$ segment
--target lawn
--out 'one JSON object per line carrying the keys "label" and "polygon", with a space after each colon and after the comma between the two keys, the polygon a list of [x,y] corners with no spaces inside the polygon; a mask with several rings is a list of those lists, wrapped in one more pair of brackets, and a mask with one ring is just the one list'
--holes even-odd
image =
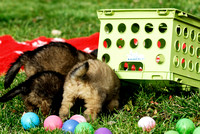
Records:
{"label": "lawn", "polygon": [[[147,0],[149,1],[141,0],[92,0],[0,0],[0,36],[8,34],[18,41],[32,40],[40,36],[53,37],[58,37],[68,39],[76,37],[88,36],[96,32],[99,32],[100,26],[100,21],[98,20],[96,11],[99,9],[118,9],[123,8],[127,9],[136,8],[158,8],[166,7],[177,8],[197,16],[200,16],[200,0]],[[151,116],[156,122],[156,128],[151,131],[150,133],[160,134],[166,132],[164,131],[175,129],[175,126],[178,120],[182,118],[189,118],[194,122],[196,127],[200,125],[200,94],[198,90],[186,91],[176,88],[165,90],[148,86],[136,85],[122,81],[122,89],[120,95],[120,109],[115,111],[114,113],[101,113],[97,120],[91,123],[95,130],[101,127],[107,127],[115,134],[138,134],[143,133],[142,129],[138,127],[137,122],[144,116]],[[39,116],[42,122],[39,127],[26,131],[21,127],[20,119],[25,109],[22,101],[20,97],[17,97],[6,103],[0,103],[0,133],[63,133],[60,129],[52,132],[46,132],[43,127],[43,122],[46,117],[42,116],[40,112],[37,113]],[[24,72],[20,72],[17,76],[12,86],[13,87],[26,79]],[[0,76],[0,94],[7,92],[4,88],[3,84],[4,80],[4,76]],[[60,30],[62,34],[58,36],[52,35],[51,32],[54,29]],[[71,115],[78,113],[72,111]],[[82,108],[77,112],[82,113]]]}

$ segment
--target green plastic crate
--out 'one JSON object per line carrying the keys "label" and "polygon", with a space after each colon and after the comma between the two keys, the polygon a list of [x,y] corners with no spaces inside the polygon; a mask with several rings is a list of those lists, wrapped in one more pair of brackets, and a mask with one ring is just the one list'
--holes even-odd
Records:
{"label": "green plastic crate", "polygon": [[110,67],[114,69],[119,78],[128,81],[138,83],[151,83],[152,85],[163,86],[186,85],[194,87],[200,87],[200,18],[176,9],[169,8],[167,9],[102,9],[97,12],[100,23],[101,21],[98,54],[98,59],[105,60]]}

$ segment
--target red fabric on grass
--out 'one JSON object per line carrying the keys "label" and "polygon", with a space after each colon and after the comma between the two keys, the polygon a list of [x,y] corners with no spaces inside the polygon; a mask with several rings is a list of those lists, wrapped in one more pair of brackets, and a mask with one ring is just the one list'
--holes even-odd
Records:
{"label": "red fabric on grass", "polygon": [[89,53],[93,50],[97,49],[98,47],[99,37],[99,33],[95,33],[87,37],[82,37],[69,39],[53,38],[49,38],[42,36],[38,38],[34,39],[30,41],[20,42],[18,42],[11,37],[13,36],[8,35],[0,36],[0,75],[4,74],[8,69],[10,66],[10,64],[16,60],[20,54],[24,53],[22,52],[33,50],[40,46],[47,44],[52,41],[59,41],[66,42],[72,45],[78,49],[85,52]]}

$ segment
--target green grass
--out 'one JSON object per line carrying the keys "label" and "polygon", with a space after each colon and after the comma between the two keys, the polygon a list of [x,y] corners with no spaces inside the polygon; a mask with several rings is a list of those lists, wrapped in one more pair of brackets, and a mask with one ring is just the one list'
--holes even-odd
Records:
{"label": "green grass", "polygon": [[[56,29],[62,31],[62,34],[57,37],[69,39],[70,38],[88,36],[99,31],[100,25],[96,12],[98,9],[117,8],[149,8],[168,7],[177,8],[200,17],[200,0],[147,0],[149,1],[141,0],[113,0],[115,1],[107,0],[59,0],[0,0],[0,36],[7,34],[13,36],[16,40],[21,41],[31,40],[40,36],[53,37],[56,36],[51,35],[51,30]],[[176,122],[181,118],[188,117],[194,122],[196,126],[200,126],[200,95],[199,91],[191,91],[187,92],[175,88],[167,91],[146,86],[147,87],[123,83],[123,89],[121,94],[120,109],[111,114],[112,113],[102,113],[97,120],[91,123],[95,130],[101,127],[107,127],[115,134],[126,134],[130,133],[139,134],[144,132],[137,125],[137,123],[142,116],[150,116],[154,118],[157,124],[155,129],[150,132],[156,134],[163,133],[168,130],[175,129]],[[21,116],[23,113],[25,108],[20,97],[16,97],[11,101],[0,104],[0,133],[52,133],[50,132],[46,132],[43,127],[44,118],[39,111],[38,115],[40,116],[41,122],[40,126],[29,131],[23,130],[20,121]],[[26,79],[24,73],[19,73],[12,86],[13,87]],[[0,77],[0,93],[4,93],[8,91],[3,88],[4,76]],[[61,129],[51,132],[54,133],[62,133]],[[171,94],[172,99],[169,98]]]}

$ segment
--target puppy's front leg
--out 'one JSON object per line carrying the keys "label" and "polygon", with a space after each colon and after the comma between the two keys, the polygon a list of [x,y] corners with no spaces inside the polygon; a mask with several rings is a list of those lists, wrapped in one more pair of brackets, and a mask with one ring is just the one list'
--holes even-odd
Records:
{"label": "puppy's front leg", "polygon": [[107,108],[109,111],[113,111],[114,109],[118,109],[119,105],[119,99],[118,101],[119,97],[118,96],[114,97],[113,96],[112,101],[111,99],[107,106]]}
{"label": "puppy's front leg", "polygon": [[102,103],[103,101],[99,98],[101,97],[97,96],[95,98],[95,94],[94,96],[90,98],[86,98],[85,101],[86,104],[85,105],[86,109],[87,108],[84,112],[85,117],[87,121],[91,121],[92,120],[94,121],[97,117],[98,113],[101,111],[102,107]]}
{"label": "puppy's front leg", "polygon": [[28,96],[25,100],[24,98],[24,103],[26,107],[26,111],[29,112],[33,112],[36,107],[35,108],[35,104],[34,106],[31,101],[28,99],[27,100]]}
{"label": "puppy's front leg", "polygon": [[70,97],[64,97],[62,103],[61,102],[61,107],[59,111],[59,115],[62,120],[63,120],[64,122],[65,118],[66,120],[69,114],[70,109],[73,105],[74,103],[74,99]]}
{"label": "puppy's front leg", "polygon": [[[48,115],[50,111],[51,103],[52,103],[51,99],[47,100],[43,100],[41,104],[40,105],[37,106],[41,108],[42,115],[43,114],[44,115]],[[39,106],[41,105],[41,107]]]}

